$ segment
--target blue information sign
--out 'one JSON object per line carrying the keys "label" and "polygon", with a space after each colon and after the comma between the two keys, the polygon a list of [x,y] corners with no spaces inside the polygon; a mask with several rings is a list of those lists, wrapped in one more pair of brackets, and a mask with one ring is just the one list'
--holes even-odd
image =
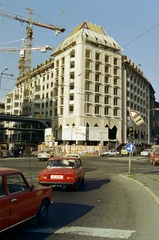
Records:
{"label": "blue information sign", "polygon": [[132,143],[127,143],[126,146],[126,150],[130,153],[134,151],[135,149],[135,145]]}

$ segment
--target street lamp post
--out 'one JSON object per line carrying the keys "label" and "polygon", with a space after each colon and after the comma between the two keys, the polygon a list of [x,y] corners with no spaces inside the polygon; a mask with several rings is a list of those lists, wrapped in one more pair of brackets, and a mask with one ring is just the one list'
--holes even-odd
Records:
{"label": "street lamp post", "polygon": [[15,76],[12,74],[8,74],[4,73],[7,69],[8,71],[8,67],[4,67],[6,68],[4,70],[0,72],[0,86],[1,88],[1,83],[2,75],[5,75],[13,77]]}
{"label": "street lamp post", "polygon": [[148,145],[150,145],[151,136],[150,127],[150,111],[153,111],[153,117],[154,115],[154,111],[159,111],[159,108],[151,108],[153,109],[149,109],[148,112]]}

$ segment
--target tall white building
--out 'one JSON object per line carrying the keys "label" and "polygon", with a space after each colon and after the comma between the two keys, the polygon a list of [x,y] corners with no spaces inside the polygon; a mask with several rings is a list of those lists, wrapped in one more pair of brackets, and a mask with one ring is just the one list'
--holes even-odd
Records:
{"label": "tall white building", "polygon": [[[122,118],[121,109],[121,56],[120,47],[116,41],[105,33],[101,27],[85,21],[84,23],[76,27],[66,39],[57,48],[52,55],[54,58],[54,73],[55,85],[58,88],[54,88],[57,92],[57,96],[54,95],[55,99],[55,110],[53,118],[54,128],[58,130],[58,135],[54,136],[60,140],[62,135],[62,126],[79,126],[94,127],[99,137],[97,142],[102,142],[107,141],[102,134],[102,129],[107,127],[110,129],[108,138],[113,140],[117,139],[121,142],[121,116]],[[88,132],[87,138],[90,142],[90,137]],[[97,136],[91,140],[96,142]]]}

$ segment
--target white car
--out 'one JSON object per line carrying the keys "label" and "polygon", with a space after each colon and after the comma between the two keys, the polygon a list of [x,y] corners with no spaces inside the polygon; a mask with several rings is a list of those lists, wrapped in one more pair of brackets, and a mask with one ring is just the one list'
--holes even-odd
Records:
{"label": "white car", "polygon": [[46,162],[51,156],[52,158],[52,155],[50,151],[44,150],[45,151],[40,151],[37,156],[39,161],[45,160]]}
{"label": "white car", "polygon": [[39,152],[38,151],[34,151],[31,153],[31,157],[32,155],[33,157],[37,156]]}
{"label": "white car", "polygon": [[139,154],[142,156],[149,156],[150,154],[150,149],[145,149]]}
{"label": "white car", "polygon": [[102,152],[101,151],[100,156],[116,156],[120,154],[119,152],[114,149],[110,149],[112,150]]}

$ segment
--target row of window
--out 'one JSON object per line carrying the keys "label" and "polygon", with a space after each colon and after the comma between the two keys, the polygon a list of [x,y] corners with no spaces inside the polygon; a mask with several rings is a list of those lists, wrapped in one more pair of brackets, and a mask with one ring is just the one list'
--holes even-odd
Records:
{"label": "row of window", "polygon": [[127,71],[127,81],[131,81],[134,85],[135,84],[141,88],[145,89],[143,88],[145,88],[145,84],[144,81],[142,81],[140,77],[136,74],[134,76],[133,72],[129,73]]}
{"label": "row of window", "polygon": [[[94,114],[97,115],[101,115],[101,107],[99,106],[95,106],[94,109]],[[104,110],[104,116],[110,116],[110,112],[112,109],[108,107],[105,107]],[[118,117],[119,117],[119,110],[118,108],[114,108],[113,111],[113,116]],[[69,114],[73,114],[74,112],[74,105],[70,105],[69,108]],[[85,107],[85,114],[90,114],[90,106],[88,105],[86,106]],[[60,107],[60,116],[63,116],[63,111],[64,111],[63,107]],[[54,112],[55,116],[57,116],[58,115],[57,110],[56,108]],[[92,112],[92,109],[91,110]],[[51,115],[50,116],[51,118]]]}
{"label": "row of window", "polygon": [[114,75],[118,75],[118,68],[116,67],[112,68],[114,67],[108,66],[107,65],[105,66],[104,67],[102,63],[95,63],[95,64],[87,60],[86,59],[85,65],[85,69],[90,70],[96,72],[104,73],[109,74],[113,73]]}
{"label": "row of window", "polygon": [[145,97],[146,95],[147,92],[148,94],[148,87],[145,86],[144,88],[140,88],[138,85],[137,87],[131,84],[131,86],[128,82],[127,87],[128,90],[129,88],[132,93],[133,91],[133,94],[137,94],[142,96]]}
{"label": "row of window", "polygon": [[[94,74],[88,71],[85,71],[85,80],[91,82],[98,82],[106,84],[109,84],[114,85],[112,84],[117,85],[119,85],[119,77],[117,76],[111,77],[108,75],[104,75],[104,76],[100,74],[96,73],[98,74]],[[93,75],[94,77],[94,81],[93,81]],[[104,79],[104,82],[103,81]]]}
{"label": "row of window", "polygon": [[[96,61],[100,61],[102,62],[109,63],[110,65],[110,60],[112,57],[108,55],[105,54],[103,57],[103,53],[95,52],[94,58]],[[94,54],[91,50],[87,49],[85,51],[85,57],[92,60],[93,58],[93,54]],[[118,64],[119,66],[119,59],[117,57],[113,57],[113,64],[117,66]]]}

